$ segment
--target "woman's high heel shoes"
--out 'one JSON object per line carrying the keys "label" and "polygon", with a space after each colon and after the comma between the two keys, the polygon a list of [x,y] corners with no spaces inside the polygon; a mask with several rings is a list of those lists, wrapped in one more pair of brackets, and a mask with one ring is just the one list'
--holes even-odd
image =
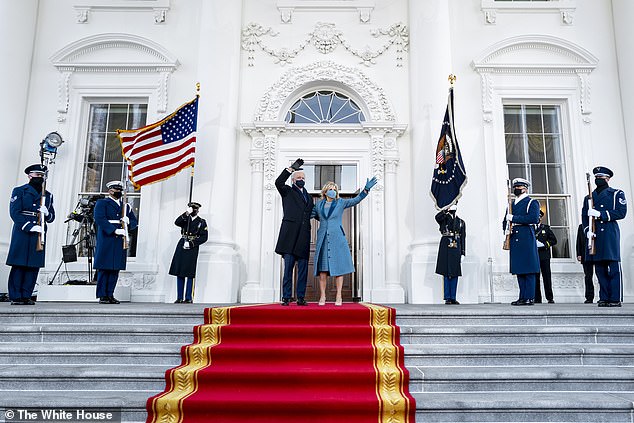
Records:
{"label": "woman's high heel shoes", "polygon": [[320,299],[318,303],[319,306],[324,306],[326,302],[326,301],[325,297],[320,297]]}
{"label": "woman's high heel shoes", "polygon": [[342,306],[342,299],[341,297],[337,297],[335,302],[335,306]]}

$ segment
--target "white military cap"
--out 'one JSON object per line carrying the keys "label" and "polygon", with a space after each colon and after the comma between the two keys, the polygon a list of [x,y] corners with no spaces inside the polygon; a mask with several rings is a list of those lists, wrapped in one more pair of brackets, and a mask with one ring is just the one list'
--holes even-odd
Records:
{"label": "white military cap", "polygon": [[121,190],[123,189],[123,185],[121,181],[115,180],[116,181],[111,181],[105,184],[108,189],[117,189]]}
{"label": "white military cap", "polygon": [[514,180],[513,178],[512,186],[523,186],[527,188],[530,186],[530,182],[527,180],[523,178],[515,178]]}

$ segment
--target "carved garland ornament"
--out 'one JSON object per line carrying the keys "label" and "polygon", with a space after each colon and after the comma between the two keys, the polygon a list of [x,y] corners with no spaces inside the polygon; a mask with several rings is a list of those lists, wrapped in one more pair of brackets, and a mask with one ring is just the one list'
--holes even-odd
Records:
{"label": "carved garland ornament", "polygon": [[387,28],[371,29],[370,34],[375,38],[388,38],[387,42],[374,51],[367,46],[363,49],[356,49],[346,40],[341,30],[337,29],[333,23],[324,23],[318,22],[312,32],[293,49],[283,48],[276,50],[267,45],[262,41],[265,36],[275,37],[279,34],[270,27],[266,28],[256,23],[251,23],[242,30],[242,48],[248,52],[248,66],[254,66],[256,47],[275,59],[275,63],[284,65],[290,62],[311,43],[321,54],[330,54],[340,45],[350,53],[359,58],[364,65],[369,66],[376,63],[375,59],[382,55],[394,45],[396,49],[396,67],[402,67],[403,57],[403,52],[408,50],[409,42],[409,34],[407,26],[400,23],[394,24]]}

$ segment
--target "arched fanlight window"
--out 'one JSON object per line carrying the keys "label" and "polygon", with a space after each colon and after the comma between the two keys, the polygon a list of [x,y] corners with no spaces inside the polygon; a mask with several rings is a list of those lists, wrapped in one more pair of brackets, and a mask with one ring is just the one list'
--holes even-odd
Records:
{"label": "arched fanlight window", "polygon": [[359,123],[365,121],[363,113],[355,102],[345,95],[332,91],[316,91],[304,96],[296,102],[292,106],[287,113],[285,120],[288,123],[312,123],[316,124]]}

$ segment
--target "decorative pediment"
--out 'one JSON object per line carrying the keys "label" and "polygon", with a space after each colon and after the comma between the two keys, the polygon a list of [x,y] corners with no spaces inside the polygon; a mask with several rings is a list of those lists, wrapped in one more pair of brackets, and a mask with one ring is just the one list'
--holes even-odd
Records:
{"label": "decorative pediment", "polygon": [[485,70],[494,71],[530,73],[537,71],[544,72],[560,72],[566,70],[570,72],[576,72],[583,71],[590,72],[596,67],[598,60],[594,55],[579,46],[559,38],[541,35],[530,35],[510,38],[493,45],[473,60],[472,66],[479,72]]}
{"label": "decorative pediment", "polygon": [[362,71],[356,68],[344,66],[331,61],[320,61],[305,66],[291,68],[272,86],[268,89],[260,101],[260,104],[255,116],[255,121],[282,121],[288,107],[303,94],[313,88],[320,88],[325,86],[346,90],[348,95],[352,95],[360,100],[359,105],[368,119],[374,121],[396,121],[395,117],[383,89],[370,80]]}
{"label": "decorative pediment", "polygon": [[74,42],[66,46],[54,54],[50,60],[61,74],[58,85],[58,103],[59,121],[63,121],[68,110],[71,76],[77,72],[87,72],[107,74],[112,73],[155,73],[159,76],[157,88],[158,107],[157,112],[161,113],[166,111],[167,105],[167,95],[170,75],[179,65],[178,59],[160,45],[148,39],[129,34],[109,33],[87,37]]}

